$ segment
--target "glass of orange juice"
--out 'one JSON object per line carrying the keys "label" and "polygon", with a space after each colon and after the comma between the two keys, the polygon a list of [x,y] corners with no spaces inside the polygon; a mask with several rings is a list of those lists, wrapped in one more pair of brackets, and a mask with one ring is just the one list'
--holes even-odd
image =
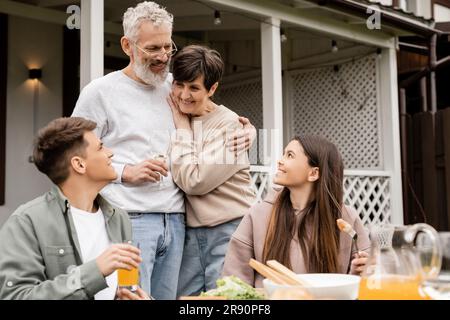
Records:
{"label": "glass of orange juice", "polygon": [[359,295],[359,300],[428,300],[429,298],[420,288],[421,281],[420,277],[392,274],[375,274],[367,277],[363,277],[360,282]]}
{"label": "glass of orange juice", "polygon": [[[133,268],[132,270],[122,269],[118,269],[118,284],[119,288],[125,288],[133,292],[136,291],[139,285],[139,269],[137,268]],[[133,241],[126,241],[125,243],[133,245]],[[139,244],[137,244],[137,248],[139,248]]]}

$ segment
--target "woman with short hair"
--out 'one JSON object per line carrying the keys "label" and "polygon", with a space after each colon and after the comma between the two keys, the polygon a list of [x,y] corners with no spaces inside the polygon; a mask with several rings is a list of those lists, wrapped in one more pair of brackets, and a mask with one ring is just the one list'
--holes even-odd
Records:
{"label": "woman with short hair", "polygon": [[224,259],[230,238],[244,215],[255,200],[255,195],[251,186],[250,167],[248,156],[246,152],[238,154],[229,150],[226,144],[227,138],[237,129],[242,127],[237,114],[224,106],[216,104],[212,99],[223,74],[224,64],[218,52],[203,46],[191,45],[182,49],[173,59],[173,74],[174,78],[171,98],[169,100],[173,113],[174,121],[177,131],[171,150],[171,168],[174,181],[186,194],[186,208],[187,224],[184,251],[178,286],[178,295],[197,295],[201,292],[214,288],[222,270]]}

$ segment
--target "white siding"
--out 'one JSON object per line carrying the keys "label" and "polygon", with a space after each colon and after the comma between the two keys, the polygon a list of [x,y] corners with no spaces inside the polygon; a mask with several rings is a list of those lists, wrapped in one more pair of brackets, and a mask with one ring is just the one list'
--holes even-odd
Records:
{"label": "white siding", "polygon": [[434,17],[436,22],[438,23],[445,22],[450,22],[450,8],[440,5],[434,5],[434,11],[435,17]]}

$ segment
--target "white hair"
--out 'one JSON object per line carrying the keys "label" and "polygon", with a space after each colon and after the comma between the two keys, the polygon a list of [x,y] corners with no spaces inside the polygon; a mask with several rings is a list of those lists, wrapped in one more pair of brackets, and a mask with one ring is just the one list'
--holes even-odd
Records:
{"label": "white hair", "polygon": [[147,21],[152,22],[154,26],[159,26],[163,24],[167,25],[172,31],[173,21],[173,15],[169,13],[162,7],[158,4],[154,2],[149,1],[145,1],[140,3],[135,7],[128,8],[123,17],[124,36],[136,42],[139,28],[142,22]]}
{"label": "white hair", "polygon": [[[132,66],[133,70],[138,78],[148,85],[155,87],[159,87],[160,85],[164,84],[169,72],[169,63],[167,63],[165,68],[162,72],[158,73],[153,73],[150,69],[152,62],[150,61],[142,62],[136,59]],[[133,48],[134,54],[137,57],[137,48]]]}

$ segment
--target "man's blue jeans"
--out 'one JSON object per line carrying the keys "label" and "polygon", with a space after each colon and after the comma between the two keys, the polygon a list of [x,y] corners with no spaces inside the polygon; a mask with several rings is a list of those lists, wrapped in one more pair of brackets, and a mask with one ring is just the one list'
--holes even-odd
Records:
{"label": "man's blue jeans", "polygon": [[199,295],[201,292],[216,288],[216,280],[220,277],[223,267],[224,260],[230,239],[242,219],[240,218],[212,227],[186,228],[186,237],[183,254],[183,258],[178,286],[178,296]]}
{"label": "man's blue jeans", "polygon": [[176,299],[178,278],[180,271],[184,243],[185,231],[185,217],[184,213],[129,213],[132,224],[133,232],[133,240],[135,244],[139,244],[143,261],[140,266],[140,285],[147,293],[152,295],[155,299],[170,300]]}

